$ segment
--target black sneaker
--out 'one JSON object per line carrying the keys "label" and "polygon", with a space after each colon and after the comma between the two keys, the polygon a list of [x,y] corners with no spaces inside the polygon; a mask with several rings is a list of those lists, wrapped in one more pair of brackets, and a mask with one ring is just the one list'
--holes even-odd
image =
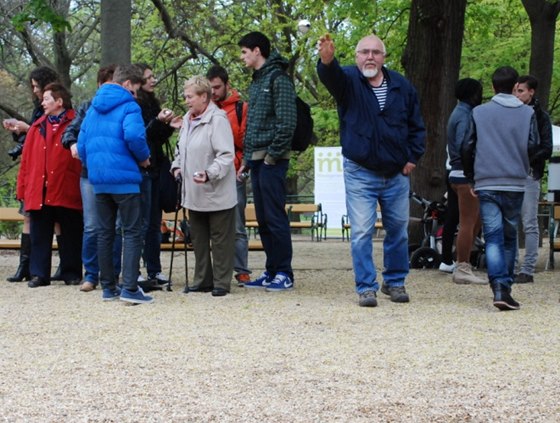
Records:
{"label": "black sneaker", "polygon": [[514,283],[520,283],[518,284],[529,283],[533,283],[534,281],[533,275],[531,275],[524,273],[520,273],[516,275],[514,279]]}
{"label": "black sneaker", "polygon": [[166,276],[162,273],[161,272],[157,272],[157,273],[148,275],[149,280],[153,281],[158,285],[166,285],[170,282],[169,281]]}
{"label": "black sneaker", "polygon": [[513,299],[510,294],[506,288],[497,287],[493,287],[494,297],[493,301],[493,305],[500,310],[504,311],[515,310],[520,310],[520,304]]}
{"label": "black sneaker", "polygon": [[382,283],[381,292],[390,296],[390,301],[397,303],[405,303],[409,302],[409,295],[407,294],[404,286],[389,287]]}
{"label": "black sneaker", "polygon": [[371,291],[366,291],[360,294],[359,295],[359,306],[362,307],[376,307],[377,305],[376,293],[377,292],[369,290]]}

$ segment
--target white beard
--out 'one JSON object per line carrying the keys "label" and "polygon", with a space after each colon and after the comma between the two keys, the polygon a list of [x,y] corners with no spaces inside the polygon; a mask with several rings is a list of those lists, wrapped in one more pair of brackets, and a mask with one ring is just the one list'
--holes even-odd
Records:
{"label": "white beard", "polygon": [[374,78],[378,73],[378,69],[376,68],[374,69],[364,69],[362,72],[363,76],[369,79],[370,78]]}

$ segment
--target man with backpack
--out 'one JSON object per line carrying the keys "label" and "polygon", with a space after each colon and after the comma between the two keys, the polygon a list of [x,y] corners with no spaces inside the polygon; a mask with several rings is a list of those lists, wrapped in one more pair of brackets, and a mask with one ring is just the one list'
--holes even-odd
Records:
{"label": "man with backpack", "polygon": [[384,67],[386,52],[384,44],[376,35],[366,36],[358,42],[355,53],[356,65],[341,67],[334,56],[335,48],[333,41],[328,33],[319,40],[318,48],[320,57],[317,66],[319,78],[337,102],[339,115],[347,210],[352,227],[351,238],[351,247],[356,287],[360,307],[377,307],[376,293],[379,289],[376,269],[374,265],[372,239],[376,217],[376,207],[379,202],[386,235],[383,242],[384,264],[382,292],[390,297],[391,302],[404,303],[410,301],[404,285],[409,270],[408,237],[410,175],[424,152],[425,130],[415,89],[409,81],[399,74]]}
{"label": "man with backpack", "polygon": [[[212,99],[218,107],[226,112],[233,133],[235,154],[234,161],[236,172],[240,169],[243,158],[244,141],[247,119],[248,104],[242,101],[237,90],[231,88],[229,81],[229,76],[225,68],[215,65],[209,69],[206,76],[210,83],[212,90]],[[248,267],[248,238],[245,223],[245,209],[247,200],[246,183],[246,174],[238,176],[236,183],[237,193],[236,226],[234,265],[235,278],[241,287],[250,280],[250,271]]]}
{"label": "man with backpack", "polygon": [[253,69],[253,80],[249,89],[249,103],[243,162],[238,171],[238,178],[250,168],[254,201],[260,236],[266,256],[266,270],[253,281],[243,284],[247,288],[263,288],[270,292],[286,291],[292,289],[294,284],[292,265],[292,247],[289,220],[285,209],[286,199],[286,181],[293,135],[297,124],[296,95],[292,82],[285,72],[289,63],[275,51],[271,51],[270,40],[261,32],[250,32],[241,38],[238,44],[241,48],[241,58],[247,67]]}

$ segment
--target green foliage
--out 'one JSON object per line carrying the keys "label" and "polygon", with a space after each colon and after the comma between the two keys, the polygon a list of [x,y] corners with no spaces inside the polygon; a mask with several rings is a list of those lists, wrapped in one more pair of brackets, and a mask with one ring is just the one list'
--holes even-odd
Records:
{"label": "green foliage", "polygon": [[71,30],[72,28],[69,22],[62,16],[55,11],[53,7],[50,6],[46,0],[29,0],[24,6],[22,11],[16,15],[12,20],[14,27],[19,31],[23,31],[27,23],[33,23],[38,20],[50,24],[52,28],[55,32],[62,32],[65,30]]}

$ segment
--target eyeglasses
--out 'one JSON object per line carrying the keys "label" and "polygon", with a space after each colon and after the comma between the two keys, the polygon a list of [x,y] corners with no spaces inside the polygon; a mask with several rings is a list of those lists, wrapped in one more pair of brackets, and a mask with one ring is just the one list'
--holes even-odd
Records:
{"label": "eyeglasses", "polygon": [[373,55],[374,57],[385,56],[386,53],[383,51],[376,49],[360,49],[362,50],[357,50],[356,53],[363,56],[368,56]]}

